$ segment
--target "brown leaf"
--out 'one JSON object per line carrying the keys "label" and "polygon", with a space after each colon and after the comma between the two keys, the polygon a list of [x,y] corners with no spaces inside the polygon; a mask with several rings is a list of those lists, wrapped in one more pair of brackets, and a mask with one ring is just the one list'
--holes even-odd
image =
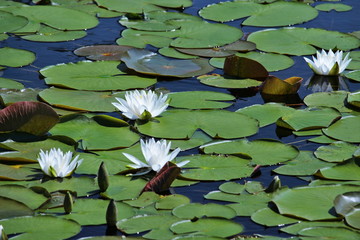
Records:
{"label": "brown leaf", "polygon": [[300,77],[291,77],[287,79],[283,80],[280,79],[274,76],[269,76],[265,81],[261,88],[261,93],[275,95],[287,95],[296,94],[301,85],[301,83],[303,79]]}
{"label": "brown leaf", "polygon": [[13,104],[8,106],[0,111],[0,132],[10,132],[15,131],[26,132],[35,135],[41,135],[45,134],[49,130],[58,122],[59,118],[57,114],[51,107],[46,104],[39,102],[35,102],[26,101],[22,102],[17,102]]}
{"label": "brown leaf", "polygon": [[227,75],[242,78],[248,78],[263,81],[268,77],[268,72],[263,65],[256,61],[251,59],[245,58],[234,55],[232,56],[226,57],[224,65],[224,74]]}

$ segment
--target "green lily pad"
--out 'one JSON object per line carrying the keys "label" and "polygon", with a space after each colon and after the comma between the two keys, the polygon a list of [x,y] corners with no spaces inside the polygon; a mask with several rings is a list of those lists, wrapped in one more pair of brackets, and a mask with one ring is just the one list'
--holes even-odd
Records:
{"label": "green lily pad", "polygon": [[59,30],[48,26],[43,25],[38,29],[35,34],[31,34],[20,37],[26,40],[40,42],[55,42],[68,41],[82,38],[86,36],[86,31],[80,30],[71,30],[73,31]]}
{"label": "green lily pad", "polygon": [[221,88],[238,89],[256,87],[260,86],[263,82],[253,79],[238,79],[226,78],[220,75],[216,74],[211,74],[213,75],[203,75],[198,77],[201,83],[207,85]]}
{"label": "green lily pad", "polygon": [[346,215],[345,218],[347,223],[351,226],[357,229],[360,229],[359,218],[360,220],[360,211],[358,207],[357,209],[355,209],[351,212]]}
{"label": "green lily pad", "polygon": [[127,30],[122,31],[122,37],[117,39],[116,42],[119,45],[125,45],[134,47],[139,48],[144,48],[148,45],[151,45],[158,48],[168,47],[170,44],[172,40],[171,38],[164,36],[158,36],[144,31],[140,31],[129,29],[125,29]]}
{"label": "green lily pad", "polygon": [[156,209],[161,210],[170,210],[186,204],[190,204],[190,202],[191,200],[187,197],[183,195],[177,194],[172,194],[174,195],[169,195],[159,199],[160,200],[156,202],[155,207]]}
{"label": "green lily pad", "polygon": [[334,138],[343,141],[354,143],[359,143],[360,141],[360,116],[347,116],[337,121],[329,127],[325,129],[323,129],[324,134],[332,138]]}
{"label": "green lily pad", "polygon": [[159,10],[163,10],[162,6],[163,7],[176,8],[183,8],[188,7],[192,5],[192,1],[188,0],[182,0],[175,2],[170,2],[162,0],[143,0],[139,1],[135,5],[132,0],[127,0],[119,2],[115,0],[96,0],[96,3],[100,6],[104,7],[110,10],[121,12],[134,13],[140,13],[154,11]]}
{"label": "green lily pad", "polygon": [[283,127],[293,130],[297,131],[304,130],[318,129],[320,128],[327,127],[335,121],[340,118],[340,114],[337,110],[330,108],[306,108],[308,109],[294,111],[294,112],[289,114],[282,117],[277,121],[277,125]]}
{"label": "green lily pad", "polygon": [[159,53],[164,56],[169,57],[180,59],[191,59],[198,58],[198,56],[195,56],[182,53],[178,51],[174,48],[170,47],[164,47],[160,49],[159,48],[158,53]]}
{"label": "green lily pad", "polygon": [[350,6],[345,4],[337,3],[324,3],[322,4],[316,5],[315,7],[317,10],[329,12],[332,10],[334,10],[338,12],[350,11],[353,8]]}
{"label": "green lily pad", "polygon": [[15,89],[21,89],[25,88],[23,84],[14,80],[6,78],[1,78],[0,76],[0,88]]}
{"label": "green lily pad", "polygon": [[[258,129],[258,125],[257,121],[247,116],[237,113],[221,110],[168,110],[161,115],[163,116],[155,118],[157,121],[151,121],[145,124],[137,126],[140,132],[147,135],[160,138],[190,138],[197,129],[201,129],[209,135],[213,137],[226,138],[238,138],[255,134]],[[243,126],[240,128],[237,126]]]}
{"label": "green lily pad", "polygon": [[111,92],[99,92],[67,90],[63,89],[55,88],[50,88],[44,90],[39,93],[40,98],[51,105],[56,107],[63,108],[69,110],[82,111],[105,112],[113,112],[117,110],[111,103],[116,101],[116,94],[112,94]]}
{"label": "green lily pad", "polygon": [[256,210],[266,207],[268,202],[271,201],[271,197],[267,194],[266,194],[262,191],[258,193],[254,194],[246,194],[248,193],[240,194],[229,194],[219,191],[212,191],[204,196],[206,199],[224,201],[235,203],[243,204],[244,203],[253,202],[257,205],[261,204],[262,207]]}
{"label": "green lily pad", "polygon": [[39,22],[54,28],[61,30],[78,30],[89,29],[95,27],[98,23],[98,19],[94,16],[75,10],[61,7],[57,6],[29,6],[25,5],[24,7],[6,7],[1,9],[4,11],[8,11],[15,15],[23,16],[32,21]]}
{"label": "green lily pad", "polygon": [[0,187],[0,196],[11,199],[15,200],[24,204],[30,208],[31,209],[36,209],[46,201],[48,200],[48,198],[41,194],[36,193],[30,189],[27,188],[20,185],[3,185],[1,186]]}
{"label": "green lily pad", "polygon": [[348,94],[348,92],[342,91],[332,91],[330,92],[323,92],[313,93],[306,96],[303,101],[309,107],[329,107],[334,108],[341,112],[349,112],[353,111],[343,105]]}
{"label": "green lily pad", "polygon": [[360,192],[346,192],[348,193],[341,194],[337,196],[334,200],[334,206],[337,213],[343,215],[341,216],[345,216],[353,211],[357,209],[357,206],[360,202]]}
{"label": "green lily pad", "polygon": [[[331,214],[330,210],[333,206],[333,200],[336,196],[340,194],[358,189],[358,186],[342,185],[324,185],[326,186],[308,187],[302,187],[291,189],[281,191],[273,197],[273,201],[276,205],[280,213],[287,215],[305,219],[312,221],[317,220],[334,219],[337,217]],[[316,204],[320,202],[322,204]]]}
{"label": "green lily pad", "polygon": [[224,219],[219,219],[203,218],[205,219],[200,219],[196,221],[185,220],[171,224],[170,230],[177,234],[191,233],[195,232],[199,234],[210,236],[221,237],[225,238],[243,232],[243,227],[241,224],[231,221]]}
{"label": "green lily pad", "polygon": [[79,56],[85,56],[87,59],[96,60],[116,61],[116,60],[120,61],[121,56],[125,54],[127,50],[131,49],[133,47],[128,46],[108,45],[94,45],[92,46],[87,46],[81,47],[75,50],[74,53]]}
{"label": "green lily pad", "polygon": [[153,75],[167,76],[180,77],[184,78],[207,73],[213,70],[206,59],[198,59],[180,60],[176,59],[174,60],[168,59],[157,54],[146,50],[132,49],[127,52],[128,56],[121,57],[121,60],[124,61],[127,67],[141,73]]}
{"label": "green lily pad", "polygon": [[217,204],[213,203],[206,204],[194,203],[188,203],[190,204],[185,204],[177,207],[173,209],[172,214],[180,218],[185,218],[189,219],[207,217],[214,217],[230,219],[235,217],[236,216],[236,212],[231,208],[224,205]]}
{"label": "green lily pad", "polygon": [[31,217],[20,217],[1,220],[0,223],[6,230],[6,234],[19,234],[15,237],[20,240],[33,239],[40,239],[59,240],[69,238],[78,234],[81,230],[81,226],[77,222],[69,220],[59,218],[51,216],[35,216]]}
{"label": "green lily pad", "polygon": [[304,229],[299,232],[300,235],[306,236],[320,238],[318,237],[325,238],[330,238],[336,240],[340,240],[346,238],[344,239],[354,240],[358,239],[360,236],[359,232],[354,231],[344,228],[321,227],[313,227],[315,228],[310,228]]}
{"label": "green lily pad", "polygon": [[[234,154],[247,155],[251,157],[251,163],[259,165],[271,165],[290,160],[294,158],[298,155],[299,151],[295,147],[290,145],[286,145],[278,141],[269,139],[261,139],[250,141],[244,139],[244,140],[227,141],[210,143],[203,146],[200,148],[207,154],[211,153],[230,154]],[[262,149],[261,152],[257,150]]]}
{"label": "green lily pad", "polygon": [[10,161],[14,163],[37,163],[37,158],[41,148],[46,152],[52,148],[60,148],[64,152],[70,151],[74,151],[74,147],[61,142],[50,139],[47,139],[42,141],[24,142],[20,142],[8,141],[0,143],[0,147],[7,150],[7,151],[1,153],[0,157],[0,161]]}
{"label": "green lily pad", "polygon": [[279,167],[274,170],[273,171],[279,174],[297,176],[314,175],[319,169],[332,166],[335,164],[319,160],[315,156],[314,158],[313,152],[309,151],[300,151],[299,155],[294,159],[288,162],[287,161],[285,165]]}
{"label": "green lily pad", "polygon": [[[294,61],[289,57],[284,55],[271,53],[258,52],[250,51],[252,52],[244,53],[236,53],[236,56],[247,58],[254,60],[258,62],[264,66],[269,72],[277,71],[289,68],[290,67],[294,64]],[[223,68],[225,60],[225,58],[213,58],[209,61],[212,66],[213,66],[217,68]]]}
{"label": "green lily pad", "polygon": [[104,197],[109,199],[120,200],[124,200],[133,199],[139,196],[139,195],[141,191],[144,187],[146,183],[146,181],[142,179],[133,179],[130,177],[119,175],[109,176],[109,187],[105,192],[101,194]]}
{"label": "green lily pad", "polygon": [[[55,208],[47,210],[46,213],[53,213],[62,214],[61,217],[65,219],[70,219],[75,221],[82,225],[97,225],[106,224],[106,210],[109,204],[110,200],[92,199],[76,199],[73,205],[72,209],[71,214],[63,214],[64,210],[63,207],[59,208]],[[133,208],[125,203],[119,202],[115,202],[117,209],[117,219],[119,220],[128,218],[132,217],[135,213]]]}
{"label": "green lily pad", "polygon": [[292,218],[285,216],[284,216],[273,211],[272,209],[268,208],[264,208],[259,210],[252,215],[251,216],[251,220],[259,224],[269,227],[277,226],[287,224],[294,223],[298,222],[298,219]]}
{"label": "green lily pad", "polygon": [[65,136],[69,137],[73,139],[77,142],[81,142],[80,148],[84,150],[100,150],[124,147],[127,147],[132,145],[139,140],[140,136],[131,131],[128,126],[122,127],[116,127],[108,126],[100,124],[93,119],[87,117],[83,115],[78,115],[74,117],[63,121],[62,121],[50,130],[50,133],[54,136]]}
{"label": "green lily pad", "polygon": [[199,11],[199,15],[206,19],[223,22],[250,16],[241,24],[245,25],[266,27],[281,26],[291,25],[308,21],[313,19],[319,14],[312,6],[301,3],[287,2],[278,2],[270,4],[261,4],[250,2],[234,1],[236,2],[224,2],[208,6]]}
{"label": "green lily pad", "polygon": [[320,174],[323,178],[327,179],[342,180],[360,180],[360,169],[359,164],[360,166],[360,160],[356,158],[343,162],[345,163],[320,169]]}
{"label": "green lily pad", "polygon": [[283,116],[291,113],[296,110],[292,108],[283,105],[278,103],[268,103],[261,105],[257,104],[242,108],[235,111],[241,113],[258,120],[260,125],[258,126],[263,127],[276,122],[279,118]]}
{"label": "green lily pad", "polygon": [[10,180],[15,180],[13,181],[20,180],[31,180],[35,178],[37,173],[33,168],[22,166],[24,167],[20,167],[17,165],[10,165],[0,164],[0,179],[3,180],[9,181]]}
{"label": "green lily pad", "polygon": [[347,102],[351,105],[356,107],[360,107],[360,91],[352,93],[350,93],[348,94],[347,98]]}
{"label": "green lily pad", "polygon": [[224,183],[219,186],[219,190],[220,190],[225,193],[234,194],[239,194],[245,191],[245,185],[242,185],[238,183],[234,182],[227,182],[225,183]]}
{"label": "green lily pad", "polygon": [[340,141],[338,141],[326,146],[321,146],[313,153],[316,157],[325,161],[332,162],[342,162],[344,161],[352,158],[354,153],[359,147],[353,144],[348,143]]}
{"label": "green lily pad", "polygon": [[0,30],[1,33],[10,32],[14,31],[26,25],[28,22],[27,18],[21,16],[17,16],[10,13],[4,11],[0,11],[0,21],[3,23],[7,22],[6,23],[1,25]]}
{"label": "green lily pad", "polygon": [[199,155],[179,157],[175,161],[189,160],[190,162],[186,164],[185,169],[182,170],[181,176],[193,180],[211,181],[224,180],[236,179],[250,176],[253,170],[253,168],[249,166],[249,162],[248,160],[233,156],[227,156]]}
{"label": "green lily pad", "polygon": [[8,47],[2,47],[4,48],[0,48],[0,65],[10,67],[20,67],[31,64],[35,59],[35,55],[33,52],[25,50],[12,48]]}
{"label": "green lily pad", "polygon": [[[0,196],[0,204],[1,202],[0,209],[0,219],[4,219],[16,217],[21,216],[30,216],[34,214],[33,210],[23,203],[20,202],[9,198]],[[8,233],[8,230],[5,231]]]}
{"label": "green lily pad", "polygon": [[152,78],[138,77],[140,76],[126,74],[118,69],[119,61],[100,61],[96,62],[82,61],[82,62],[62,64],[49,66],[40,70],[40,73],[45,77],[45,81],[47,84],[56,86],[82,90],[93,90],[97,91],[116,90],[122,90],[138,88],[146,88],[156,83],[156,79]]}
{"label": "green lily pad", "polygon": [[175,235],[168,229],[172,224],[179,221],[180,219],[174,216],[170,215],[164,215],[158,214],[160,215],[141,215],[126,219],[121,220],[117,222],[117,228],[122,231],[129,234],[133,234],[150,230],[151,231],[142,237],[148,237],[152,239],[172,239]]}
{"label": "green lily pad", "polygon": [[[350,52],[350,58],[352,58],[352,60],[349,64],[347,68],[348,69],[352,70],[356,70],[360,69],[360,51],[355,51],[355,50]],[[345,75],[346,77],[346,74]]]}
{"label": "green lily pad", "polygon": [[304,229],[310,228],[323,227],[340,228],[344,228],[349,227],[345,225],[344,222],[335,221],[329,222],[331,221],[301,221],[297,223],[292,225],[281,228],[281,231],[294,235],[298,235],[299,232]]}
{"label": "green lily pad", "polygon": [[256,43],[258,49],[262,51],[294,55],[310,55],[315,54],[317,50],[316,47],[329,50],[334,48],[346,51],[351,49],[358,48],[360,44],[360,40],[353,36],[334,31],[328,31],[323,29],[309,28],[310,29],[302,28],[296,28],[267,29],[249,34],[248,41]]}
{"label": "green lily pad", "polygon": [[224,108],[228,107],[234,103],[224,102],[227,101],[233,101],[235,98],[231,95],[223,93],[207,91],[187,91],[185,92],[180,92],[170,93],[169,97],[171,98],[170,106],[178,108],[197,109],[203,109]]}
{"label": "green lily pad", "polygon": [[269,197],[265,196],[265,194],[241,194],[239,198],[238,197],[238,201],[242,201],[239,203],[235,203],[226,205],[232,208],[236,211],[237,216],[251,216],[256,212],[261,209],[266,208],[270,200]]}
{"label": "green lily pad", "polygon": [[175,139],[171,140],[172,144],[172,148],[176,148],[179,147],[182,151],[197,147],[204,144],[209,142],[212,141],[212,138],[210,137],[205,133],[201,131],[196,131],[190,139],[183,140],[181,139]]}

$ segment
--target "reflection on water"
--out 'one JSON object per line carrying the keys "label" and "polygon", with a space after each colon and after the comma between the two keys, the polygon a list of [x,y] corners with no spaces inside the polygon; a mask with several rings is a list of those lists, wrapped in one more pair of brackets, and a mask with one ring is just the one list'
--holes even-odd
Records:
{"label": "reflection on water", "polygon": [[348,85],[347,80],[348,79],[341,76],[329,76],[317,75],[315,74],[305,82],[304,86],[314,92],[325,92],[336,91],[341,90],[350,91]]}

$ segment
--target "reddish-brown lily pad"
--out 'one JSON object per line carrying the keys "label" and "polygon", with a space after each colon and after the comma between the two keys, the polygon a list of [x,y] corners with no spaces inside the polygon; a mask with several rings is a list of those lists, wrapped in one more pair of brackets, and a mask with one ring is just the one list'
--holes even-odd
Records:
{"label": "reddish-brown lily pad", "polygon": [[256,61],[248,58],[241,57],[234,55],[235,56],[230,56],[225,59],[224,68],[224,74],[226,75],[233,76],[241,78],[248,78],[263,81],[268,77],[268,72],[263,65]]}
{"label": "reddish-brown lily pad", "polygon": [[92,46],[87,46],[81,47],[75,50],[74,53],[79,56],[84,56],[89,59],[94,60],[105,60],[109,61],[114,60],[119,60],[120,62],[120,58],[130,49],[134,48],[135,47],[120,45],[94,45]]}
{"label": "reddish-brown lily pad", "polygon": [[0,132],[8,132],[17,131],[30,133],[36,135],[41,135],[45,134],[49,130],[57,123],[59,118],[57,114],[51,107],[46,104],[38,102],[32,102],[26,101],[24,102],[17,102],[1,110],[0,111]]}

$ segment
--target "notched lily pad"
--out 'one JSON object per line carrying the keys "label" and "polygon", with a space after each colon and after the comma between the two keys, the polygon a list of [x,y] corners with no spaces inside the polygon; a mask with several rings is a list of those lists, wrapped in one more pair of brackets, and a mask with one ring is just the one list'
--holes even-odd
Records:
{"label": "notched lily pad", "polygon": [[168,59],[157,54],[146,50],[132,49],[127,52],[127,56],[121,58],[122,62],[123,60],[127,66],[127,67],[141,73],[159,76],[168,76],[184,78],[204,74],[209,72],[213,70],[206,59],[194,59],[188,60]]}
{"label": "notched lily pad", "polygon": [[74,53],[79,56],[84,56],[89,59],[94,60],[106,60],[108,61],[119,60],[119,62],[121,58],[128,50],[134,48],[130,46],[109,45],[94,45],[92,46],[87,46],[81,47],[75,50]]}
{"label": "notched lily pad", "polygon": [[202,75],[198,77],[201,83],[205,84],[206,85],[212,86],[220,88],[237,89],[257,88],[258,87],[262,84],[262,82],[254,79],[241,79],[227,78],[218,74],[212,74],[210,75]]}
{"label": "notched lily pad", "polygon": [[336,139],[348,142],[355,143],[359,143],[360,141],[360,116],[355,116],[349,115],[351,116],[342,117],[341,119],[325,129],[323,129],[323,133],[327,136]]}

